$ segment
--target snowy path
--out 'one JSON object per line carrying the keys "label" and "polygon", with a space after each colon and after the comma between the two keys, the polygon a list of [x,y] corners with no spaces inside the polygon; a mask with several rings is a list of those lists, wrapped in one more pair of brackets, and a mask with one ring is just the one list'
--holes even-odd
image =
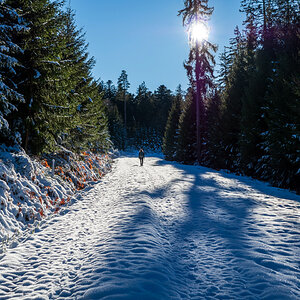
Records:
{"label": "snowy path", "polygon": [[124,157],[117,159],[112,172],[105,177],[103,181],[82,194],[82,199],[76,202],[66,215],[53,217],[43,225],[40,231],[32,235],[30,239],[9,250],[0,260],[0,299],[201,299],[300,299],[300,273],[300,197],[286,191],[269,187],[262,183],[249,179],[217,172],[204,168],[167,163],[156,157],[146,158],[144,167],[139,167],[137,158]]}

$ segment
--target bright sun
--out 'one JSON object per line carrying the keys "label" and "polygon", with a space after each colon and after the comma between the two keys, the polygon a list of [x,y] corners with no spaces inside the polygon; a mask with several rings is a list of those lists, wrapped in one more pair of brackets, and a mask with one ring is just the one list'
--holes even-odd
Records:
{"label": "bright sun", "polygon": [[203,23],[193,23],[190,27],[189,32],[190,38],[193,43],[200,42],[208,39],[209,31],[207,26]]}

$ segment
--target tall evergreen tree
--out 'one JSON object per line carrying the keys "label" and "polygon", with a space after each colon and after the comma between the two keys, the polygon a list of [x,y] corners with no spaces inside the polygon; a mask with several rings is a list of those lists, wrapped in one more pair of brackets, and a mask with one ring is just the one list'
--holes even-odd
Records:
{"label": "tall evergreen tree", "polygon": [[[57,142],[53,133],[53,124],[57,121],[56,117],[61,110],[65,110],[64,101],[63,97],[59,99],[59,94],[54,92],[58,90],[59,75],[60,76],[60,61],[61,48],[60,29],[62,28],[64,20],[61,10],[63,2],[59,0],[55,1],[43,0],[30,1],[20,0],[7,0],[10,5],[15,8],[21,8],[23,17],[28,24],[29,30],[18,35],[19,44],[25,51],[18,57],[22,67],[17,70],[16,79],[20,93],[24,94],[25,102],[21,107],[15,119],[16,124],[21,124],[19,129],[22,133],[24,147],[32,152],[38,152],[47,148],[51,149]],[[25,120],[25,126],[20,120]],[[60,106],[56,112],[57,106]]]}
{"label": "tall evergreen tree", "polygon": [[[196,102],[196,107],[195,111],[196,115],[196,150],[198,163],[202,158],[204,147],[204,140],[206,132],[205,122],[206,124],[205,115],[205,100],[208,89],[213,86],[213,67],[215,61],[211,51],[216,52],[217,47],[208,41],[204,39],[201,42],[197,40],[191,44],[191,47],[188,60],[185,62],[185,66],[191,87],[196,97],[192,97]],[[179,15],[183,15],[183,25],[191,28],[195,24],[199,23],[206,24],[213,12],[213,8],[208,6],[208,0],[184,0],[185,8],[179,11]],[[187,113],[190,110],[186,110]]]}
{"label": "tall evergreen tree", "polygon": [[220,62],[219,66],[220,68],[218,72],[217,81],[217,85],[219,89],[223,89],[229,84],[228,79],[232,65],[232,57],[228,51],[229,47],[224,47],[224,51],[219,55]]}
{"label": "tall evergreen tree", "polygon": [[118,149],[124,149],[124,144],[125,142],[124,137],[124,133],[123,120],[118,108],[116,100],[117,96],[117,91],[111,80],[109,80],[104,84],[103,82],[99,84],[99,92],[103,95],[103,99],[105,104],[107,117],[108,117],[108,125],[109,131],[113,145]]}
{"label": "tall evergreen tree", "polygon": [[221,92],[221,100],[224,105],[221,116],[221,132],[222,130],[220,145],[222,149],[222,158],[223,162],[220,167],[229,169],[238,170],[240,151],[239,143],[241,132],[241,120],[242,102],[241,100],[244,94],[244,90],[248,83],[248,77],[246,69],[245,50],[244,51],[245,43],[238,28],[236,27],[234,32],[235,36],[231,41],[230,53],[233,62],[228,77],[228,83]]}
{"label": "tall evergreen tree", "polygon": [[[271,182],[277,186],[293,188],[299,192],[300,165],[299,156],[300,142],[299,138],[300,132],[300,90],[299,85],[300,71],[300,61],[299,57],[300,49],[300,7],[296,5],[296,1],[277,1],[279,9],[276,12],[276,33],[276,43],[274,46],[274,63],[270,75],[270,82],[266,99],[267,104],[264,108],[264,112],[267,125],[267,130],[262,133],[264,155],[259,162],[258,166],[262,174],[262,178]],[[281,18],[279,17],[281,12]]]}
{"label": "tall evergreen tree", "polygon": [[153,118],[154,123],[153,126],[157,128],[157,132],[162,138],[166,126],[166,122],[172,105],[172,101],[173,97],[171,91],[164,85],[160,85],[154,93],[153,98],[153,115],[155,115],[155,118]]}
{"label": "tall evergreen tree", "polygon": [[190,88],[185,98],[183,105],[182,112],[179,119],[178,138],[176,153],[176,160],[185,163],[190,164],[194,163],[197,159],[195,134],[196,130],[196,114],[194,113],[196,108],[195,95],[192,89]]}
{"label": "tall evergreen tree", "polygon": [[18,58],[22,66],[18,68],[14,79],[18,84],[18,91],[24,95],[25,102],[12,120],[14,127],[21,131],[23,138],[23,146],[32,153],[37,153],[45,151],[54,151],[60,144],[76,150],[91,148],[100,149],[99,144],[107,145],[108,137],[106,126],[106,118],[103,113],[104,109],[101,97],[98,91],[98,84],[92,79],[91,70],[94,64],[94,59],[88,57],[87,46],[81,30],[77,30],[74,20],[74,13],[69,9],[65,12],[63,8],[64,1],[37,0],[33,2],[22,0],[6,0],[13,8],[22,8],[22,15],[28,24],[29,30],[19,33],[15,38],[25,51],[19,54]]}
{"label": "tall evergreen tree", "polygon": [[206,114],[207,122],[206,149],[205,156],[205,161],[204,161],[206,165],[215,168],[222,168],[224,165],[224,159],[222,151],[222,143],[221,145],[222,137],[222,127],[223,125],[221,121],[221,113],[223,108],[223,104],[219,95],[218,90],[214,90],[208,98],[207,110]]}
{"label": "tall evergreen tree", "polygon": [[105,112],[104,102],[101,94],[99,90],[99,85],[93,78],[91,72],[95,62],[93,57],[89,59],[85,37],[81,29],[77,29],[74,19],[74,13],[68,8],[65,18],[66,20],[60,34],[63,44],[60,62],[61,68],[61,74],[60,89],[66,96],[66,105],[69,112],[60,118],[66,122],[57,129],[56,133],[67,146],[76,150],[92,149],[99,150],[106,149],[109,145],[107,122],[107,118]]}
{"label": "tall evergreen tree", "polygon": [[142,82],[138,87],[135,100],[137,103],[137,118],[138,126],[143,127],[151,127],[152,121],[153,121],[152,108],[152,94],[148,89],[146,86],[145,82]]}
{"label": "tall evergreen tree", "polygon": [[120,77],[118,79],[118,89],[119,99],[120,97],[124,104],[124,125],[125,135],[127,135],[127,90],[129,89],[130,85],[129,81],[128,80],[128,76],[125,70],[122,70],[121,73]]}
{"label": "tall evergreen tree", "polygon": [[182,111],[182,101],[183,103],[181,87],[179,86],[175,97],[173,100],[172,106],[168,116],[167,123],[165,129],[164,137],[163,141],[163,145],[162,149],[166,159],[169,160],[174,160],[176,157],[176,150],[178,146],[179,121],[180,116]]}
{"label": "tall evergreen tree", "polygon": [[23,19],[20,15],[20,11],[8,5],[6,1],[2,0],[0,2],[0,141],[6,143],[20,143],[21,139],[20,134],[15,129],[10,121],[12,113],[16,111],[20,103],[24,101],[23,95],[19,93],[16,83],[14,79],[16,72],[16,68],[19,63],[17,58],[17,54],[22,53],[22,49],[15,39],[16,35],[21,32],[25,32],[27,29]]}

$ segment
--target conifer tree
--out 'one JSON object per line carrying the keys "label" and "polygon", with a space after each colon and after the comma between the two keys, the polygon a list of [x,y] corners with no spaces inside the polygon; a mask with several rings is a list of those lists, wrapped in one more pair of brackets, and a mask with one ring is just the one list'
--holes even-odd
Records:
{"label": "conifer tree", "polygon": [[111,139],[114,146],[118,149],[124,149],[124,139],[123,120],[118,108],[116,100],[117,96],[117,91],[111,80],[109,80],[104,84],[103,82],[99,84],[99,91],[102,96],[103,94],[103,100],[105,103],[106,110],[106,114],[108,118],[108,127]]}
{"label": "conifer tree", "polygon": [[223,107],[222,101],[220,96],[217,90],[215,89],[208,98],[207,110],[206,114],[207,122],[206,149],[204,163],[208,166],[215,168],[224,168],[224,159],[222,151],[222,129],[223,125],[221,122],[221,114]]}
{"label": "conifer tree", "polygon": [[278,9],[276,12],[276,33],[276,43],[274,46],[274,61],[276,62],[272,67],[272,72],[270,72],[270,82],[266,96],[267,105],[263,108],[267,125],[267,130],[262,133],[264,155],[259,162],[258,166],[262,174],[262,178],[277,186],[293,188],[299,192],[299,172],[300,166],[299,157],[300,141],[299,143],[300,121],[300,91],[299,87],[300,69],[300,61],[299,57],[300,47],[300,20],[299,16],[300,12],[295,1],[278,1]]}
{"label": "conifer tree", "polygon": [[137,117],[138,127],[142,127],[150,128],[153,120],[152,109],[152,93],[150,92],[146,86],[145,82],[142,82],[138,87],[135,100],[137,104]]}
{"label": "conifer tree", "polygon": [[[205,101],[207,90],[213,86],[213,66],[215,63],[214,58],[211,51],[216,52],[217,47],[205,39],[200,42],[197,39],[191,46],[188,60],[185,62],[185,66],[191,87],[196,97],[191,97],[196,101],[195,105],[196,107],[195,111],[196,115],[196,144],[192,143],[196,146],[197,159],[200,164],[202,158],[204,147],[204,140],[206,132],[205,122],[206,124],[205,115]],[[179,11],[179,15],[183,15],[183,24],[186,26],[192,26],[193,23],[198,23],[200,22],[206,24],[213,12],[213,8],[208,6],[208,0],[184,0],[185,8]],[[186,113],[189,111],[187,108]]]}
{"label": "conifer tree", "polygon": [[229,52],[229,47],[224,47],[224,51],[220,54],[220,58],[219,56],[220,62],[219,66],[220,68],[218,74],[217,81],[217,85],[219,89],[223,89],[229,84],[228,79],[232,65],[232,57]]}
{"label": "conifer tree", "polygon": [[[69,8],[65,17],[65,22],[60,35],[62,39],[63,43],[61,58],[60,62],[61,66],[61,78],[68,77],[61,81],[66,85],[61,84],[61,88],[67,97],[68,114],[62,118],[66,122],[56,133],[66,145],[68,147],[77,151],[89,149],[102,150],[110,146],[109,140],[107,119],[102,95],[99,90],[99,84],[93,78],[91,72],[95,62],[93,57],[89,58],[85,37],[81,29],[77,29],[74,19],[74,14]],[[68,133],[66,137],[64,133]]]}
{"label": "conifer tree", "polygon": [[0,141],[8,144],[21,143],[21,139],[20,134],[16,131],[12,123],[12,113],[15,113],[20,103],[24,101],[23,95],[19,93],[16,83],[14,79],[16,72],[16,68],[19,63],[16,56],[23,51],[17,42],[15,37],[18,33],[27,31],[26,25],[17,10],[8,5],[6,1],[2,0],[0,2]]}
{"label": "conifer tree", "polygon": [[244,94],[244,90],[248,83],[248,77],[246,69],[245,52],[245,43],[237,26],[234,31],[235,37],[231,41],[231,46],[230,50],[232,57],[233,64],[231,66],[227,84],[221,93],[221,98],[225,108],[222,110],[221,121],[222,126],[221,129],[222,133],[221,136],[222,138],[220,143],[222,148],[222,155],[223,163],[222,168],[225,168],[237,171],[239,165],[240,149],[239,144],[241,132],[241,120],[242,102],[241,100]]}
{"label": "conifer tree", "polygon": [[119,97],[124,104],[124,127],[125,139],[127,139],[127,90],[129,89],[130,85],[129,81],[128,80],[128,76],[125,70],[122,70],[121,73],[120,77],[118,79],[118,93]]}
{"label": "conifer tree", "polygon": [[37,0],[33,2],[22,0],[7,0],[14,8],[21,7],[23,17],[28,24],[29,30],[18,34],[17,38],[24,51],[17,57],[22,65],[16,73],[15,79],[18,84],[18,91],[24,95],[25,101],[18,114],[14,115],[15,127],[22,131],[23,141],[23,146],[32,153],[36,153],[55,150],[59,145],[63,145],[74,150],[78,150],[90,148],[99,149],[103,146],[108,145],[108,134],[106,128],[106,117],[103,113],[104,109],[103,102],[98,91],[98,85],[92,77],[91,70],[94,64],[94,59],[88,56],[86,43],[82,31],[77,29],[74,20],[74,13],[69,9],[63,12],[63,1]]}
{"label": "conifer tree", "polygon": [[165,156],[166,160],[174,160],[176,157],[176,151],[178,144],[179,119],[181,114],[182,108],[182,93],[180,85],[177,90],[177,94],[173,100],[172,106],[168,116],[163,142],[163,148],[162,146],[163,153]]}
{"label": "conifer tree", "polygon": [[28,24],[29,30],[18,35],[19,44],[25,50],[18,58],[22,66],[18,71],[16,75],[16,81],[18,84],[19,92],[24,95],[25,103],[20,107],[19,112],[15,118],[20,125],[18,129],[20,130],[23,138],[23,146],[35,154],[46,149],[52,149],[57,142],[53,130],[54,124],[58,121],[56,116],[66,109],[64,105],[64,99],[59,93],[55,93],[59,90],[60,62],[61,46],[60,31],[64,19],[60,9],[62,8],[63,2],[59,0],[55,1],[43,0],[30,1],[20,0],[7,0],[10,5],[15,8],[21,8],[23,17]]}
{"label": "conifer tree", "polygon": [[155,127],[157,131],[157,133],[161,139],[165,131],[166,123],[172,104],[173,97],[171,91],[165,85],[161,85],[154,91],[153,100],[153,115],[155,115],[155,118],[153,118],[153,127]]}
{"label": "conifer tree", "polygon": [[176,152],[176,160],[185,163],[190,164],[194,163],[197,159],[196,144],[195,134],[196,130],[196,114],[194,113],[196,108],[195,95],[191,88],[190,88],[186,96],[183,106],[182,112],[179,119],[178,140]]}

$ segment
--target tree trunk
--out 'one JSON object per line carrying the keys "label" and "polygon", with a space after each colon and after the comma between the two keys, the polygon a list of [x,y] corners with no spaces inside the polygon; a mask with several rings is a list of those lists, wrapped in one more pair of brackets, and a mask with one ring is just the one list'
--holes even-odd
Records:
{"label": "tree trunk", "polygon": [[200,165],[201,155],[201,141],[200,122],[200,104],[201,98],[200,75],[199,77],[200,73],[199,52],[199,45],[197,41],[196,44],[196,64],[195,68],[196,82],[196,127],[197,147],[197,160]]}

